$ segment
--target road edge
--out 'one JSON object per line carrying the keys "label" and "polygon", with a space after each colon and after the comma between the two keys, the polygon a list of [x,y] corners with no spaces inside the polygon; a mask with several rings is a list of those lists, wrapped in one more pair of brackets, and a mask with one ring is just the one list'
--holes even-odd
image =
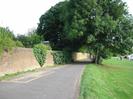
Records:
{"label": "road edge", "polygon": [[72,99],[79,99],[80,91],[80,89],[81,79],[85,69],[85,65],[83,65],[83,67],[80,73],[80,75],[77,79],[75,85],[75,91],[74,98]]}

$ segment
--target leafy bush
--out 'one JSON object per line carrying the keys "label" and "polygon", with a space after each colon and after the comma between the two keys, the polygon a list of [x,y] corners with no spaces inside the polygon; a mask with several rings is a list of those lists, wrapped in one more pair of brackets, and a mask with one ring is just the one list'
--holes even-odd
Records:
{"label": "leafy bush", "polygon": [[34,46],[35,45],[41,43],[43,40],[42,36],[37,35],[35,32],[32,32],[27,35],[18,35],[17,38],[18,41],[21,41],[24,46],[24,47],[29,48],[33,48]]}
{"label": "leafy bush", "polygon": [[70,63],[72,60],[71,54],[69,52],[63,51],[53,51],[52,53],[55,65],[56,64],[63,64]]}
{"label": "leafy bush", "polygon": [[36,58],[36,59],[41,67],[44,65],[46,58],[46,56],[48,48],[46,45],[42,44],[38,44],[34,46],[33,51]]}
{"label": "leafy bush", "polygon": [[0,56],[4,51],[8,51],[7,52],[12,50],[14,46],[15,48],[16,45],[14,40],[14,36],[12,32],[7,28],[0,27]]}
{"label": "leafy bush", "polygon": [[24,47],[24,46],[21,41],[16,40],[18,41],[16,41],[16,46],[19,47]]}

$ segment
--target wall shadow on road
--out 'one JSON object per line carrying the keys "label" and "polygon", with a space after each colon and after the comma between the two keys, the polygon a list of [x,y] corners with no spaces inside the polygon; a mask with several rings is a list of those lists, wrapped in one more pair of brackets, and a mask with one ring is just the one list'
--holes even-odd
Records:
{"label": "wall shadow on road", "polygon": [[93,63],[93,61],[75,61],[77,62],[73,62],[70,64],[79,65],[85,65]]}

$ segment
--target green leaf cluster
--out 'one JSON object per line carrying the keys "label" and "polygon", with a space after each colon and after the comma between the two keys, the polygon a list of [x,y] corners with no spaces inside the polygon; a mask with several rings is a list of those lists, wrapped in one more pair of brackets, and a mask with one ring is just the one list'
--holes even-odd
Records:
{"label": "green leaf cluster", "polygon": [[34,46],[35,45],[41,43],[43,41],[43,37],[38,35],[36,32],[37,31],[32,31],[27,34],[29,35],[18,35],[16,39],[18,40],[16,41],[20,41],[22,44],[20,44],[27,48],[33,48]]}
{"label": "green leaf cluster", "polygon": [[72,58],[70,53],[65,51],[53,51],[52,53],[55,65],[56,64],[66,64],[71,62],[72,60]]}
{"label": "green leaf cluster", "polygon": [[0,27],[0,54],[1,56],[4,51],[8,52],[12,50],[16,45],[15,41],[14,40],[14,36],[12,32],[7,28]]}
{"label": "green leaf cluster", "polygon": [[48,49],[48,47],[46,45],[42,44],[38,44],[34,46],[33,50],[34,56],[35,54],[36,59],[41,67],[43,67],[43,66],[45,62]]}

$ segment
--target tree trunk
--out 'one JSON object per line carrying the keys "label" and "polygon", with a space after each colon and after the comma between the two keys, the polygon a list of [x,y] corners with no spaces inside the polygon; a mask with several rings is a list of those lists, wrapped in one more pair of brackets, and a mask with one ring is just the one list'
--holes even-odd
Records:
{"label": "tree trunk", "polygon": [[100,51],[97,50],[95,58],[95,64],[101,64],[102,63],[102,59],[100,55]]}

